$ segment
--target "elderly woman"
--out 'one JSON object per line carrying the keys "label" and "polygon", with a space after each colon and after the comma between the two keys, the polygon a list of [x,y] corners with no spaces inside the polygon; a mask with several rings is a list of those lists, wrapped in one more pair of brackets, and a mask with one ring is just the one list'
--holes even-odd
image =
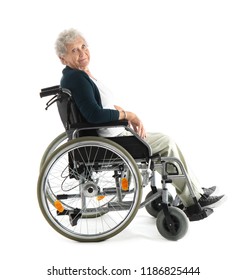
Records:
{"label": "elderly woman", "polygon": [[[162,156],[175,157],[180,159],[188,173],[189,178],[197,199],[202,207],[214,207],[222,200],[223,196],[209,196],[215,191],[215,187],[207,189],[201,188],[188,170],[185,160],[181,152],[175,143],[167,136],[160,133],[146,133],[143,123],[135,113],[125,110],[121,107],[112,103],[111,95],[108,89],[92,75],[88,67],[90,62],[90,52],[86,40],[77,30],[69,29],[59,34],[55,44],[56,52],[62,63],[67,66],[63,70],[63,75],[61,81],[61,87],[69,89],[78,108],[83,117],[90,123],[101,123],[118,120],[127,119],[129,123],[138,134],[142,138],[150,145],[153,154],[159,153]],[[173,182],[177,193],[183,204],[187,207],[194,204],[190,195],[189,188],[182,180]],[[124,128],[109,128],[99,130],[98,135],[108,137],[119,136],[128,133]]]}

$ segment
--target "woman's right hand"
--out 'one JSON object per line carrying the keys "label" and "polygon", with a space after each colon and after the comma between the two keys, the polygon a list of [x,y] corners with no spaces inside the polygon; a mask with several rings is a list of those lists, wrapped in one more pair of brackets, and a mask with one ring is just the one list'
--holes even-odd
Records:
{"label": "woman's right hand", "polygon": [[127,114],[127,119],[134,130],[140,137],[144,139],[145,137],[146,139],[146,132],[144,126],[142,122],[137,115],[131,112],[126,112]]}
{"label": "woman's right hand", "polygon": [[129,123],[129,124],[140,137],[144,139],[146,136],[146,132],[142,122],[136,114],[132,112],[126,111],[123,110],[122,107],[114,105],[117,110],[119,110],[119,119],[127,119]]}

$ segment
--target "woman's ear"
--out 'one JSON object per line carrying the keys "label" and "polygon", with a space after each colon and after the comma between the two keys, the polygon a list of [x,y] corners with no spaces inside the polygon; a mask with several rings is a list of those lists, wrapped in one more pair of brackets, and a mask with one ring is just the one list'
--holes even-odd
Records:
{"label": "woman's ear", "polygon": [[64,57],[60,56],[59,58],[62,64],[66,65],[66,61],[65,61]]}

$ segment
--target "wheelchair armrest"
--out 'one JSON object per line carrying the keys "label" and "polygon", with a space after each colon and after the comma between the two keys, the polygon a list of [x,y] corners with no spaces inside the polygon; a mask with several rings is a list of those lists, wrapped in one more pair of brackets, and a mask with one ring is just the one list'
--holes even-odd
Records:
{"label": "wheelchair armrest", "polygon": [[83,129],[95,129],[104,128],[120,126],[127,127],[128,125],[128,121],[126,120],[117,120],[119,121],[115,121],[104,123],[97,124],[87,123],[89,122],[76,123],[72,124],[70,128]]}

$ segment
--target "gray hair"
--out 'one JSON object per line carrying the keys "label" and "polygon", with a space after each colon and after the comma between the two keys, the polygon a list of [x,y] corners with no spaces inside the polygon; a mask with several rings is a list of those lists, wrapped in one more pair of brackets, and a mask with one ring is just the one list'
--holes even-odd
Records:
{"label": "gray hair", "polygon": [[66,45],[70,43],[71,43],[78,38],[78,37],[83,39],[87,46],[87,43],[85,39],[80,32],[75,29],[71,28],[72,29],[65,30],[59,34],[59,35],[55,43],[55,47],[56,53],[58,56],[59,57],[61,57],[66,54],[67,50],[67,49]]}

